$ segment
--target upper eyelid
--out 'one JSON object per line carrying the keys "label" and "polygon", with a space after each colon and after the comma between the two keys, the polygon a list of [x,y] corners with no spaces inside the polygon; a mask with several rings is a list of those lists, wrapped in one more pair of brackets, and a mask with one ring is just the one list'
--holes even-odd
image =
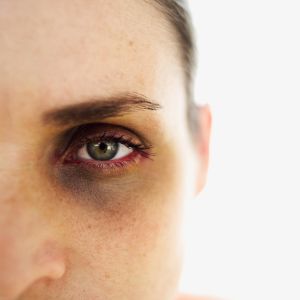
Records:
{"label": "upper eyelid", "polygon": [[123,126],[115,124],[103,123],[94,123],[90,124],[84,124],[77,127],[77,129],[71,138],[71,144],[75,140],[80,140],[83,142],[93,138],[98,138],[102,137],[102,138],[115,136],[116,137],[124,136],[125,137],[136,144],[138,143],[143,144],[148,147],[152,147],[152,143],[143,135],[135,131],[130,128],[127,128]]}
{"label": "upper eyelid", "polygon": [[[126,139],[125,136],[127,136],[123,134],[121,135],[117,135],[116,133],[112,133],[110,134],[106,132],[99,134],[95,133],[95,134],[83,136],[78,138],[77,140],[77,144],[79,144],[83,145],[89,142],[93,142],[109,140],[120,140],[125,141],[132,142],[133,138],[129,136]],[[76,140],[76,137],[73,138]]]}

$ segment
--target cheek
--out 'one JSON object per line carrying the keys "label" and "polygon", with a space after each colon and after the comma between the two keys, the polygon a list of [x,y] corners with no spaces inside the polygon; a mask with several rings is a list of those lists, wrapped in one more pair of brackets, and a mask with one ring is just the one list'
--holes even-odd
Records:
{"label": "cheek", "polygon": [[57,190],[59,205],[65,205],[64,216],[71,219],[70,224],[81,224],[81,228],[88,228],[87,234],[93,234],[102,242],[106,238],[105,244],[112,244],[126,238],[129,244],[153,247],[157,240],[167,234],[177,230],[181,214],[181,207],[184,196],[183,179],[185,172],[180,155],[166,149],[154,162],[150,161],[137,171],[125,176],[113,178],[99,178],[97,174],[71,167],[58,172],[57,186],[62,187]]}
{"label": "cheek", "polygon": [[[171,151],[167,151],[160,157],[156,157],[154,162],[149,164],[136,174],[107,180],[94,180],[92,173],[80,174],[76,178],[71,171],[64,173],[64,181],[58,180],[57,186],[65,182],[64,189],[57,189],[56,204],[60,205],[62,230],[65,242],[69,250],[70,272],[74,274],[94,274],[87,276],[87,281],[93,277],[97,282],[96,286],[109,293],[116,289],[116,281],[120,291],[124,288],[124,293],[129,290],[142,293],[142,289],[158,286],[168,285],[168,277],[177,278],[178,270],[178,263],[181,252],[179,235],[181,222],[182,206],[184,196],[183,179],[185,172],[180,157]],[[143,297],[132,297],[132,299],[138,299]]]}
{"label": "cheek", "polygon": [[[72,251],[70,258],[73,273],[84,274],[92,274],[93,280],[97,280],[97,286],[107,295],[118,289],[120,293],[132,293],[140,295],[139,297],[131,297],[131,299],[143,299],[142,295],[148,288],[153,290],[146,291],[149,295],[155,291],[169,285],[169,281],[176,281],[179,273],[180,255],[181,255],[180,240],[178,235],[180,224],[180,201],[170,195],[159,196],[151,194],[142,198],[137,197],[125,208],[121,204],[119,210],[115,207],[108,212],[91,215],[81,214],[80,222],[74,218],[74,225],[68,236]],[[92,285],[90,275],[86,280]]]}
{"label": "cheek", "polygon": [[87,229],[87,234],[96,236],[102,244],[104,239],[106,245],[120,242],[123,244],[131,244],[135,247],[140,244],[144,247],[155,247],[156,240],[169,232],[174,231],[181,212],[182,194],[178,185],[174,185],[171,177],[167,177],[166,182],[156,179],[151,180],[145,178],[139,179],[135,177],[107,183],[89,184],[88,187],[89,193],[82,192],[86,190],[86,182],[81,185],[77,185],[78,191],[77,195],[73,197],[68,196],[63,198],[64,205],[66,206],[65,213],[66,217],[70,211],[71,224],[80,224],[81,230],[75,230],[78,237],[82,229]]}

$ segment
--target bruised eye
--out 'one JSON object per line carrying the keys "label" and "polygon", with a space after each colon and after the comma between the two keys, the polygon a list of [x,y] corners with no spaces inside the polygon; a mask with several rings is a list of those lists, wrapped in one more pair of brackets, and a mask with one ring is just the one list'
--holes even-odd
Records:
{"label": "bruised eye", "polygon": [[79,159],[91,160],[102,161],[106,161],[119,159],[127,156],[133,152],[134,150],[130,147],[123,144],[119,142],[113,141],[102,141],[100,142],[92,142],[86,143],[83,147],[78,150],[78,155],[77,155]]}
{"label": "bruised eye", "polygon": [[152,145],[147,141],[132,131],[120,126],[98,123],[100,124],[88,124],[80,126],[71,136],[67,146],[64,149],[61,156],[61,161],[63,166],[72,166],[92,171],[97,170],[97,174],[100,174],[104,176],[126,174],[126,172],[130,166],[138,165],[146,159],[151,159],[155,155],[152,151]]}

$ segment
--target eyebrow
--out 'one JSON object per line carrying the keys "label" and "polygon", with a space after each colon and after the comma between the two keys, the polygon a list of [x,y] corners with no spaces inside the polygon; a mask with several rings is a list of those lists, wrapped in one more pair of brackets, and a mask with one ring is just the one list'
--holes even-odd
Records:
{"label": "eyebrow", "polygon": [[89,123],[94,121],[112,117],[122,116],[130,113],[147,110],[154,111],[162,108],[161,105],[149,99],[144,95],[133,93],[129,93],[127,94],[102,98],[96,98],[77,104],[68,105],[60,108],[56,108],[44,113],[42,116],[42,120],[44,124],[62,126],[77,124]]}

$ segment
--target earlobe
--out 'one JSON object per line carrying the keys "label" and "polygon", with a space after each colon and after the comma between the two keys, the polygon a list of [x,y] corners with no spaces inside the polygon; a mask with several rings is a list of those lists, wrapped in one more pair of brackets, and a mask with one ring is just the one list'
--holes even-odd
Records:
{"label": "earlobe", "polygon": [[197,194],[201,192],[205,184],[208,167],[209,160],[210,138],[212,122],[212,117],[210,108],[208,104],[204,105],[198,106],[198,120],[199,128],[198,132],[197,153],[198,161],[199,161],[197,173],[197,181],[196,192]]}

